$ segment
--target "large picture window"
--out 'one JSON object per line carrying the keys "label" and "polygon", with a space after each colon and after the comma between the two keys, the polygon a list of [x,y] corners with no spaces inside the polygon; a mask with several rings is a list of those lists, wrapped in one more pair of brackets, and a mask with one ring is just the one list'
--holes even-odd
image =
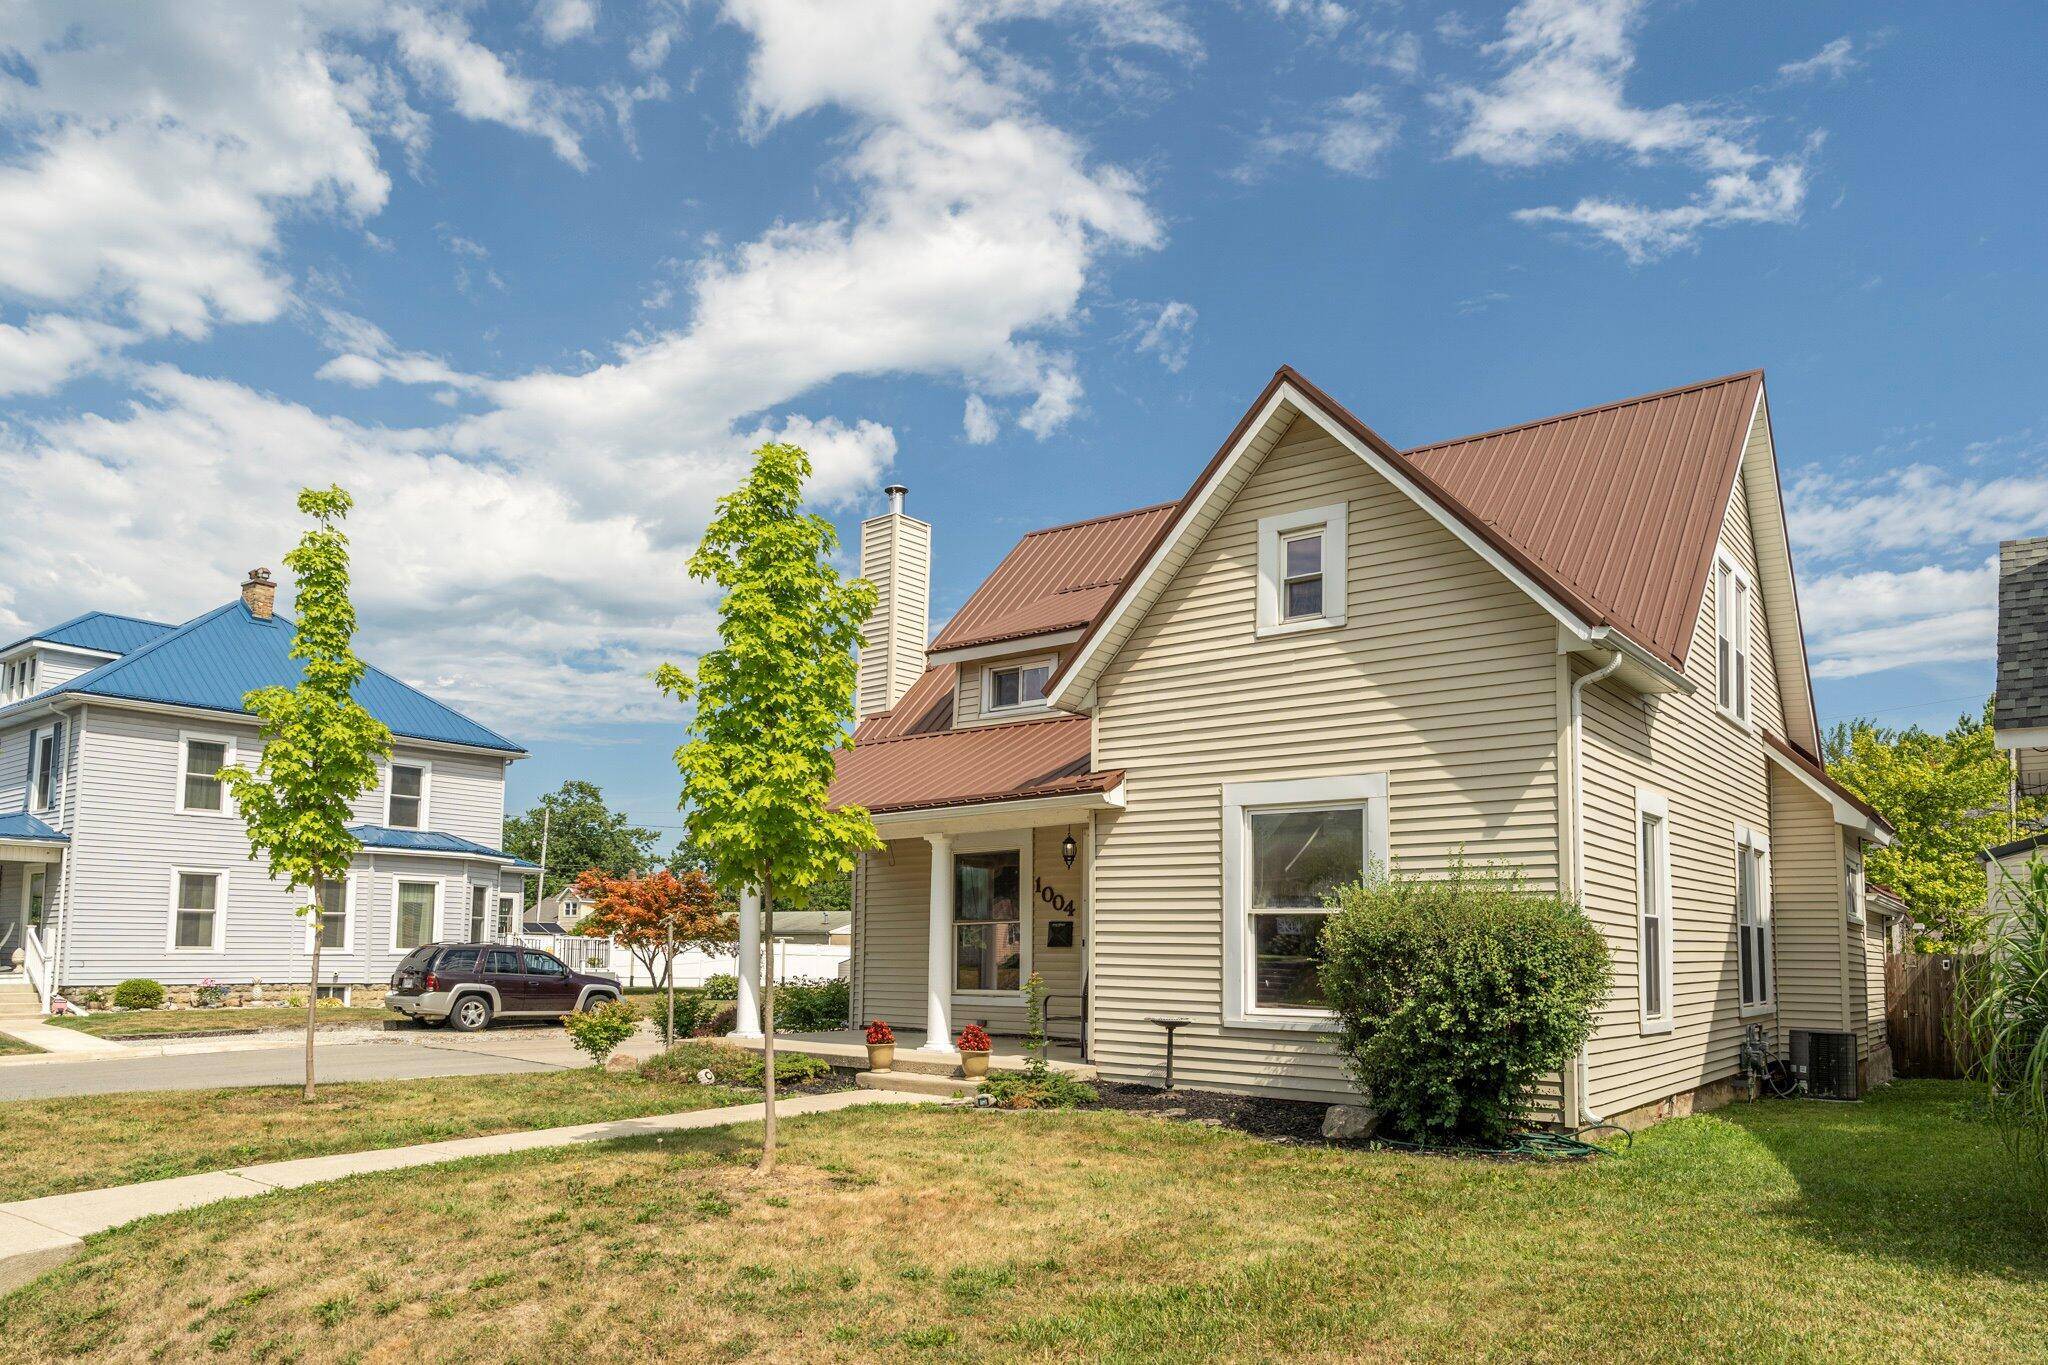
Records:
{"label": "large picture window", "polygon": [[1225,1021],[1265,1027],[1329,1027],[1330,1017],[1320,986],[1321,938],[1337,889],[1361,881],[1386,855],[1386,777],[1373,774],[1342,778],[1224,785],[1226,958]]}
{"label": "large picture window", "polygon": [[1746,1012],[1765,1012],[1771,1007],[1773,989],[1769,889],[1769,841],[1752,831],[1739,828],[1737,839],[1737,913],[1738,963],[1741,1008]]}
{"label": "large picture window", "polygon": [[1025,977],[1021,859],[1016,849],[962,853],[955,856],[955,990],[968,992],[1021,991]]}

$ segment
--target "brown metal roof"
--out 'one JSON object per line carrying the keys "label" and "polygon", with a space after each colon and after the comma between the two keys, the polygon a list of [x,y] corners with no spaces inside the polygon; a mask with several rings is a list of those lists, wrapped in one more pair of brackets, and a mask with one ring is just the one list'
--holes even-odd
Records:
{"label": "brown metal roof", "polygon": [[1675,667],[1683,666],[1726,506],[1763,378],[1752,371],[1407,451],[1401,455],[1495,531],[1516,545],[1599,613],[1598,624],[1612,625]]}
{"label": "brown metal roof", "polygon": [[929,666],[889,711],[871,716],[861,722],[855,732],[855,743],[865,743],[873,740],[948,730],[952,726],[957,678],[957,665]]}
{"label": "brown metal roof", "polygon": [[1090,772],[1090,719],[1070,716],[868,741],[840,753],[828,801],[834,806],[859,805],[874,813],[975,804],[1107,790],[1122,780],[1121,771]]}
{"label": "brown metal roof", "polygon": [[1178,504],[1168,503],[1035,531],[1024,536],[930,644],[933,651],[974,647],[1087,626],[1105,605]]}

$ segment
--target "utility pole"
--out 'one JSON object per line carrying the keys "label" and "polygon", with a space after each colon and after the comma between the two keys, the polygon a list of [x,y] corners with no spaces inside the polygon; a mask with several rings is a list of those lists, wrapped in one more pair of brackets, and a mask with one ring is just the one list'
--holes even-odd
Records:
{"label": "utility pole", "polygon": [[[545,898],[545,886],[552,808],[543,798],[543,838],[541,848],[540,868],[536,888],[536,911],[541,900]],[[521,914],[523,920],[523,908]]]}

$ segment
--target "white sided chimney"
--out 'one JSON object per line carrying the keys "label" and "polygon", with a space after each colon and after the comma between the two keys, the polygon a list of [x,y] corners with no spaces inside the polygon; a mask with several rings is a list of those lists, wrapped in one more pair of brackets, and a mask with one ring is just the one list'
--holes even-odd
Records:
{"label": "white sided chimney", "polygon": [[902,512],[906,487],[892,484],[885,489],[890,504],[887,513],[862,521],[860,537],[860,573],[878,589],[876,607],[864,626],[858,673],[857,715],[862,719],[891,709],[924,671],[929,626],[931,526]]}

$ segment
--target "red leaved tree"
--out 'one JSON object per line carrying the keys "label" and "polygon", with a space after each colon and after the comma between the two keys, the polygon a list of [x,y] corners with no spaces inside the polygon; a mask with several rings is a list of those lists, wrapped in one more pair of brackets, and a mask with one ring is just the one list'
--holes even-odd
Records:
{"label": "red leaved tree", "polygon": [[578,876],[574,889],[592,907],[576,930],[581,935],[608,938],[630,951],[668,991],[666,1042],[673,1042],[675,1035],[674,959],[682,952],[695,948],[709,952],[737,937],[731,918],[719,912],[717,890],[704,874],[693,869],[678,874],[664,869],[648,875],[613,876],[590,868]]}

